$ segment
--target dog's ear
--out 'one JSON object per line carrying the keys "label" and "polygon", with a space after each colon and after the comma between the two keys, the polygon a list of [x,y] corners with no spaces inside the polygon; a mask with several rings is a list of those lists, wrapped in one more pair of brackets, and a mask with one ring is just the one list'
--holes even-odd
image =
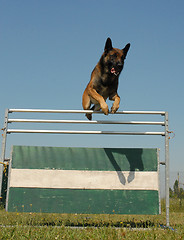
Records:
{"label": "dog's ear", "polygon": [[112,42],[110,38],[107,38],[104,50],[106,52],[108,52],[113,49],[112,44]]}
{"label": "dog's ear", "polygon": [[124,49],[123,47],[123,54],[125,60],[127,54],[130,47],[130,43],[128,43],[125,47]]}

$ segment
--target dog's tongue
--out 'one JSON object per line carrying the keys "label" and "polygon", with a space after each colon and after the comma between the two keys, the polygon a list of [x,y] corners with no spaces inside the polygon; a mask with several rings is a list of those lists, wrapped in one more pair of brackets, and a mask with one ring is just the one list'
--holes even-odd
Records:
{"label": "dog's tongue", "polygon": [[115,68],[112,68],[111,71],[112,74],[116,73]]}

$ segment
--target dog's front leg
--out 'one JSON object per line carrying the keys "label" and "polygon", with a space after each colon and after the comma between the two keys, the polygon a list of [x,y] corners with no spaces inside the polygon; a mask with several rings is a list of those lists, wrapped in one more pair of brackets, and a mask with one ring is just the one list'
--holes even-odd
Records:
{"label": "dog's front leg", "polygon": [[111,108],[111,113],[115,113],[119,108],[120,98],[118,94],[115,94],[113,97],[109,98],[110,100],[114,101],[114,102]]}
{"label": "dog's front leg", "polygon": [[96,102],[99,103],[100,107],[105,115],[108,115],[109,111],[108,106],[105,101],[103,97],[99,94],[97,92],[94,88],[89,88],[88,91],[89,97],[90,95],[91,101],[92,103],[96,104]]}

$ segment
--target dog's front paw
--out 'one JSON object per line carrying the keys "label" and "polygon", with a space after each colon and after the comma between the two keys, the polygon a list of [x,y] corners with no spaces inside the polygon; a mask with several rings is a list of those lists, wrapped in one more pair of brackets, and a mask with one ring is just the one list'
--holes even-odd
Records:
{"label": "dog's front paw", "polygon": [[101,107],[101,108],[104,114],[107,115],[108,115],[109,111],[108,106],[106,103],[102,106]]}
{"label": "dog's front paw", "polygon": [[120,107],[115,107],[114,104],[111,108],[111,112],[112,114],[116,113],[116,112],[119,108]]}

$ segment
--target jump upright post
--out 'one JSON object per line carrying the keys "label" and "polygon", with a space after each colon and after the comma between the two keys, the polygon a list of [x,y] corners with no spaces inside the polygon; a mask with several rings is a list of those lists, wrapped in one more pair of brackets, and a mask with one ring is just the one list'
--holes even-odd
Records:
{"label": "jump upright post", "polygon": [[[159,115],[165,118],[161,121],[113,121],[99,120],[101,121],[95,120],[91,121],[85,120],[59,120],[51,119],[53,120],[41,119],[26,119],[10,118],[9,115],[13,113],[41,113],[39,114],[45,113],[52,114],[56,113],[61,114],[84,114],[89,113],[98,114],[102,114],[102,112],[97,112],[90,110],[56,110],[34,109],[6,109],[5,116],[4,126],[3,131],[2,150],[1,155],[1,163],[5,163],[6,145],[7,138],[7,134],[20,133],[29,133],[62,134],[91,134],[114,135],[159,135],[165,137],[165,162],[161,164],[165,165],[165,182],[166,204],[166,225],[169,226],[169,141],[168,112],[162,111],[120,111],[115,114],[122,115],[126,114],[133,115]],[[87,130],[53,130],[47,129],[43,130],[33,129],[25,129],[9,128],[9,123],[43,123],[41,124],[50,123],[81,124],[107,124],[114,125],[118,124],[123,125],[158,125],[164,127],[163,131],[147,131],[135,132],[115,131],[109,130],[111,131]],[[2,185],[3,169],[4,165],[0,163],[0,193],[2,189]]]}

